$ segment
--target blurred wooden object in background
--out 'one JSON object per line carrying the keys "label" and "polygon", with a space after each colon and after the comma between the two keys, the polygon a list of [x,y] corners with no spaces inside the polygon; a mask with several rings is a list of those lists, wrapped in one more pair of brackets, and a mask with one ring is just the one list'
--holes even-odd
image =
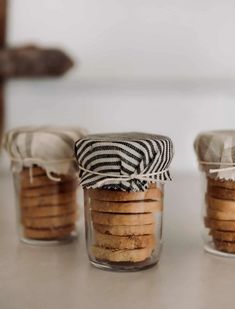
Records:
{"label": "blurred wooden object in background", "polygon": [[[0,48],[4,47],[5,45],[6,24],[6,1],[8,0],[0,0]],[[0,144],[1,142],[3,133],[4,123],[4,78],[0,77]]]}
{"label": "blurred wooden object in background", "polygon": [[6,33],[7,11],[7,0],[0,0],[0,144],[2,139],[4,129],[5,113],[4,90],[4,83],[7,78],[31,77],[46,77],[50,76],[52,77],[61,76],[67,72],[73,65],[72,59],[65,53],[59,49],[55,48],[45,48],[37,46],[28,45],[16,48],[13,48],[6,46]]}

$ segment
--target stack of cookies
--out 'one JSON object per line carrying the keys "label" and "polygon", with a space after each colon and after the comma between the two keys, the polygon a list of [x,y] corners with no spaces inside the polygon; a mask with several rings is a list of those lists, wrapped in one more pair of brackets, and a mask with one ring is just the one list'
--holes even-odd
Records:
{"label": "stack of cookies", "polygon": [[93,243],[90,251],[93,256],[98,260],[113,262],[141,262],[151,257],[153,251],[157,249],[157,239],[160,239],[161,235],[156,235],[156,212],[162,213],[162,199],[163,195],[160,189],[152,185],[149,189],[143,192],[135,192],[115,191],[99,189],[91,189],[85,190],[85,207],[88,208],[91,219],[91,223],[93,227]]}
{"label": "stack of cookies", "polygon": [[37,166],[31,168],[32,176],[31,178],[29,168],[24,168],[20,175],[20,190],[19,194],[20,214],[21,223],[23,228],[23,236],[26,238],[38,240],[57,240],[69,237],[74,230],[77,219],[77,198],[76,194],[77,188],[77,182],[74,177],[67,175],[58,176],[62,180],[58,182],[49,179],[44,169]]}
{"label": "stack of cookies", "polygon": [[235,253],[235,181],[227,180],[220,180],[212,179],[208,177],[208,182],[206,198],[207,208],[207,216],[205,219],[205,224],[210,230],[210,235],[212,236],[215,247],[220,251],[231,253]]}

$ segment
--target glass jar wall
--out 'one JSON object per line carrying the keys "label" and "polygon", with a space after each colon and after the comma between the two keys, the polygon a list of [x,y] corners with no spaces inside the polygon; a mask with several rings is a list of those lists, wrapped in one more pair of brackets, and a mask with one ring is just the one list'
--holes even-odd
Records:
{"label": "glass jar wall", "polygon": [[235,257],[235,181],[219,179],[215,179],[208,177],[203,172],[204,182],[204,202],[203,209],[204,231],[203,236],[205,248],[206,251],[219,255],[231,256]]}
{"label": "glass jar wall", "polygon": [[84,193],[86,232],[86,242],[88,254],[91,263],[99,268],[117,271],[135,271],[150,267],[158,262],[162,244],[162,226],[163,204],[163,185],[159,183],[157,184],[151,184],[147,190],[143,192],[133,192],[115,191],[100,189],[85,189]]}
{"label": "glass jar wall", "polygon": [[16,205],[17,209],[20,239],[24,242],[31,244],[47,244],[67,242],[73,239],[76,235],[76,224],[78,215],[77,196],[77,181],[74,175],[60,175],[52,174],[58,181],[49,178],[45,170],[38,166],[34,166],[30,168],[24,167],[21,172],[14,172],[13,175],[16,197]]}

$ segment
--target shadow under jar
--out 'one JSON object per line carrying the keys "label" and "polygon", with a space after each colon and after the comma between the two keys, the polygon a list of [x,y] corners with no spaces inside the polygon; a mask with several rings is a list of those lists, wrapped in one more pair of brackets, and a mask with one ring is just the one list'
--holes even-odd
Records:
{"label": "shadow under jar", "polygon": [[[76,152],[80,173],[81,180],[84,190],[84,205],[87,251],[91,264],[102,269],[118,271],[134,271],[144,269],[154,265],[159,261],[162,244],[162,228],[164,185],[165,178],[169,177],[167,169],[172,157],[172,152],[168,157],[164,148],[154,147],[163,140],[169,146],[168,150],[172,151],[171,141],[167,137],[149,135],[141,133],[124,133],[122,134],[92,135],[76,142]],[[132,174],[121,177],[123,168],[128,171],[128,161],[135,155],[135,160],[130,161],[132,168],[129,167]],[[157,153],[148,151],[143,145],[150,145],[151,142]],[[140,169],[140,163],[145,172],[135,178],[133,174]],[[160,173],[156,168],[159,164],[163,167]],[[158,164],[154,164],[155,158],[158,158]],[[88,148],[83,145],[90,141]],[[148,171],[149,167],[153,167],[153,171]],[[148,137],[152,141],[145,142]],[[88,159],[90,163],[86,164]]]}
{"label": "shadow under jar", "polygon": [[204,224],[203,235],[204,247],[207,252],[221,256],[235,257],[235,166],[235,131],[212,131],[199,134],[195,141],[195,148],[198,158],[200,168],[202,172],[202,204],[203,226]]}

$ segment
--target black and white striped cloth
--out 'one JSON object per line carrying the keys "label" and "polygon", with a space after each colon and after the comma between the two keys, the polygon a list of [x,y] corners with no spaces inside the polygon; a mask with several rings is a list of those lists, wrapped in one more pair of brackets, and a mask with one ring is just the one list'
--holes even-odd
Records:
{"label": "black and white striped cloth", "polygon": [[[168,169],[173,156],[173,145],[171,139],[165,136],[141,133],[132,133],[108,134],[93,135],[89,135],[84,138],[78,140],[75,144],[75,154],[78,164],[79,174],[83,188],[101,188],[114,190],[131,191],[143,191],[147,189],[149,182],[164,182],[171,179]],[[160,174],[148,176],[148,181],[141,179],[118,179],[118,176],[130,176],[136,174],[142,174],[146,175],[158,172]],[[92,172],[100,173],[103,175],[97,175]],[[117,179],[111,176],[115,175]]]}

